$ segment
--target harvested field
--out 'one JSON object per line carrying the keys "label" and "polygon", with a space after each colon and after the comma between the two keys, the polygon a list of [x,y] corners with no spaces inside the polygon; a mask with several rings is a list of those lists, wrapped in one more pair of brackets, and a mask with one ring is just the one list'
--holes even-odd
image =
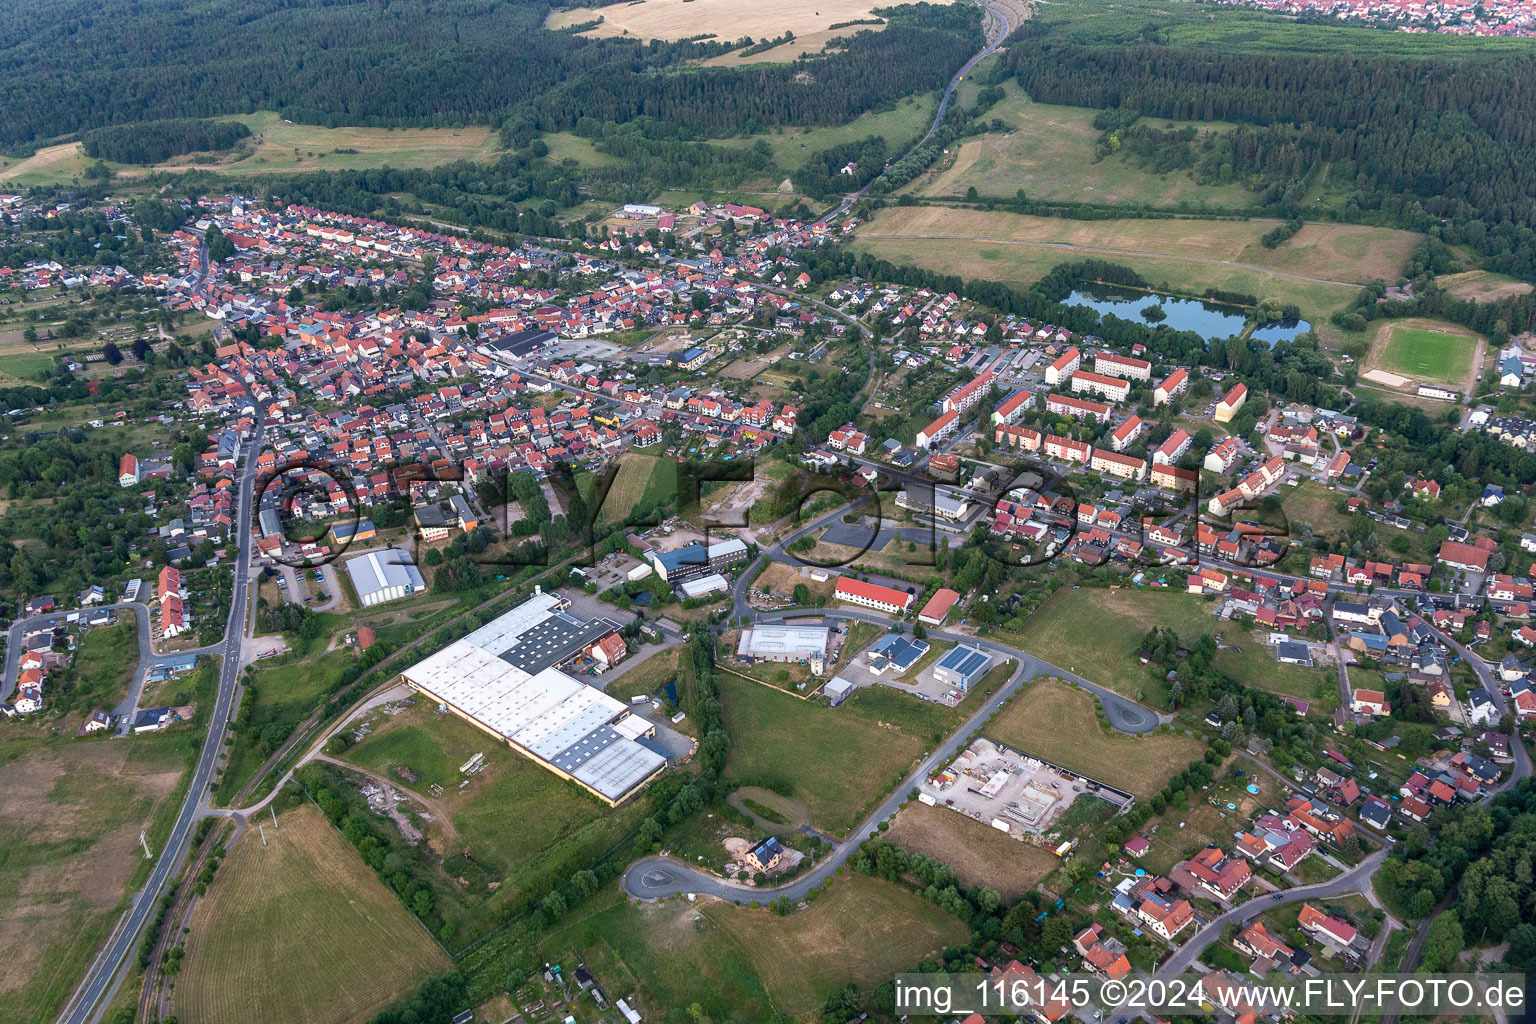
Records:
{"label": "harvested field", "polygon": [[[248,173],[291,173],[297,171],[348,170],[382,167],[411,168],[433,167],[459,160],[490,162],[500,150],[496,133],[486,125],[457,128],[403,128],[325,127],[294,123],[269,110],[231,118],[245,123],[253,133],[226,154],[186,154],[150,168],[140,165],[108,164],[125,178],[144,174],[148,169],[178,171],[191,169]],[[30,186],[68,182],[96,162],[86,157],[79,142],[45,148],[28,159],[0,169],[0,179]]]}
{"label": "harvested field", "polygon": [[41,1024],[52,1021],[116,921],[127,886],[147,870],[138,836],[173,799],[184,766],[171,737],[150,736],[118,741],[48,742],[9,738],[0,757],[6,784],[0,792],[0,893],[5,896],[0,914],[0,947],[9,952],[0,962],[0,1020]]}
{"label": "harvested field", "polygon": [[411,990],[425,976],[448,969],[449,961],[429,935],[314,807],[306,804],[284,814],[264,847],[253,828],[231,849],[206,896],[195,908],[185,942],[186,956],[172,996],[172,1007],[181,1020],[232,1023],[282,1021],[286,1024],[351,1024],[368,1020],[381,1006]]}
{"label": "harvested field", "polygon": [[[1239,185],[1197,186],[1188,170],[1156,175],[1135,165],[1129,156],[1121,154],[1095,160],[1100,131],[1092,123],[1098,111],[1081,107],[1034,104],[1011,79],[1004,84],[1005,98],[988,110],[985,119],[1000,118],[1015,128],[1009,133],[989,133],[964,139],[933,172],[918,179],[911,191],[928,196],[964,196],[971,186],[984,196],[1011,197],[1021,188],[1032,198],[1075,202],[1144,204],[1169,207],[1182,200],[1232,208],[1248,207],[1254,196]],[[1201,133],[1219,132],[1228,126],[1218,123],[1193,123]],[[1147,119],[1149,125],[1180,128],[1192,123]]]}
{"label": "harvested field", "polygon": [[1041,848],[1012,838],[997,830],[949,809],[912,802],[900,811],[884,838],[907,850],[933,856],[953,867],[961,882],[967,886],[985,885],[1009,899],[1026,892],[1061,863],[1055,855]]}
{"label": "harvested field", "polygon": [[1438,277],[1435,282],[1455,297],[1480,302],[1493,302],[1525,294],[1533,289],[1531,284],[1488,271],[1469,271],[1461,273]]}
{"label": "harvested field", "polygon": [[735,64],[793,59],[802,52],[818,52],[831,37],[863,29],[879,29],[878,24],[833,30],[832,24],[878,17],[872,12],[879,4],[869,0],[778,0],[771,4],[743,5],[735,0],[643,0],[597,8],[580,7],[554,11],[546,22],[547,27],[558,28],[602,18],[602,22],[586,34],[597,36],[629,36],[645,39],[679,39],[709,34],[730,42],[748,36],[759,41],[777,38],[790,31],[796,38],[778,49],[786,53],[766,52],[745,57],[737,56]]}
{"label": "harvested field", "polygon": [[[1134,219],[1087,221],[938,207],[888,207],[858,230],[859,240],[869,242],[879,238],[958,238],[973,241],[1078,247],[1103,254],[1147,254],[1253,265],[1262,272],[1295,274],[1314,279],[1359,283],[1397,276],[1420,235],[1410,232],[1343,224],[1307,224],[1288,242],[1271,251],[1258,242],[1273,225],[1271,221],[1159,220]],[[955,266],[952,272],[970,274]]]}
{"label": "harvested field", "polygon": [[1106,732],[1096,717],[1096,702],[1090,694],[1053,679],[1035,683],[1017,696],[985,730],[987,737],[1146,799],[1177,771],[1201,755],[1205,745],[1196,738],[1172,733],[1134,737]]}
{"label": "harvested field", "polygon": [[1328,321],[1328,315],[1353,300],[1358,284],[1376,277],[1395,278],[1419,236],[1406,232],[1344,224],[1309,225],[1277,250],[1266,250],[1257,239],[1274,225],[1269,221],[1132,220],[1082,221],[946,208],[896,207],[884,210],[859,232],[852,249],[896,262],[977,279],[1020,285],[1032,284],[1058,265],[1088,258],[1107,260],[1137,270],[1153,287],[1197,296],[1215,288],[1297,306],[1325,342],[1339,344],[1341,332]]}

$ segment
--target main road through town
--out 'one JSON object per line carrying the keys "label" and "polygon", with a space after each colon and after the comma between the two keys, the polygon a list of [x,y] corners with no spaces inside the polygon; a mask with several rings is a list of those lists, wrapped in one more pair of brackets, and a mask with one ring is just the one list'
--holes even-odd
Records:
{"label": "main road through town", "polygon": [[[900,157],[889,162],[892,166],[911,156],[928,143],[941,126],[948,112],[949,105],[960,83],[985,58],[997,52],[1003,41],[1015,26],[1009,15],[1015,13],[1005,5],[986,0],[975,0],[983,10],[983,30],[986,42],[982,49],[975,54],[952,76],[943,93],[933,119],[925,135]],[[824,216],[825,221],[846,213],[858,199],[864,197],[879,176],[857,192],[845,196],[836,208]]]}
{"label": "main road through town", "polygon": [[245,627],[250,559],[249,521],[263,426],[258,425],[245,452],[245,467],[241,478],[233,538],[238,547],[230,611],[223,640],[211,650],[222,655],[222,666],[207,734],[186,796],[164,847],[155,853],[156,861],[146,886],[137,893],[58,1019],[63,1024],[86,1024],[98,1018],[120,983],[119,970],[137,945],[140,932],[156,906],[161,893],[185,850],[195,822],[201,815],[206,793],[222,750],[238,684]]}

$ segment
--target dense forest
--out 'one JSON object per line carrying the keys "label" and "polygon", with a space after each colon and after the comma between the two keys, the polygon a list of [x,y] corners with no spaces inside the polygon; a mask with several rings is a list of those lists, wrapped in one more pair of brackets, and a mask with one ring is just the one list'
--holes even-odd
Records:
{"label": "dense forest", "polygon": [[549,5],[541,0],[458,0],[450,5],[421,0],[288,0],[256,9],[237,0],[166,0],[149,6],[133,0],[0,0],[0,90],[8,100],[0,112],[0,146],[26,150],[42,140],[113,124],[278,110],[291,120],[328,125],[500,123],[509,113],[526,108],[543,128],[574,128],[579,117],[624,122],[644,114],[687,127],[697,137],[731,134],[764,126],[841,123],[874,105],[943,83],[980,43],[979,11],[969,5],[907,5],[889,10],[886,31],[850,30],[826,56],[765,68],[700,68],[682,63],[730,51],[737,43],[706,39],[643,42],[627,38],[591,38],[541,27]]}
{"label": "dense forest", "polygon": [[[1196,171],[1198,181],[1240,181],[1264,192],[1263,202],[1296,216],[1316,175],[1327,166],[1329,187],[1345,189],[1344,218],[1375,220],[1421,231],[1443,222],[1446,242],[1467,244],[1483,255],[1485,267],[1532,279],[1536,271],[1536,56],[1504,56],[1467,60],[1291,54],[1272,56],[1150,45],[1108,47],[1055,39],[1051,27],[1027,23],[1005,57],[1005,66],[1036,101],[1115,109],[1159,118],[1234,121],[1240,125],[1203,148]],[[1138,158],[1169,169],[1190,163],[1188,133],[1127,131]]]}
{"label": "dense forest", "polygon": [[781,65],[714,69],[704,72],[639,76],[616,64],[574,79],[530,105],[537,123],[545,130],[578,129],[581,121],[624,123],[644,115],[690,128],[702,138],[757,132],[771,126],[843,123],[855,114],[920,91],[942,87],[962,63],[982,45],[978,10],[970,6],[940,6],[923,3],[893,9],[890,23],[883,32],[861,32],[846,40],[845,46],[823,57]]}
{"label": "dense forest", "polygon": [[108,124],[176,117],[202,117],[277,108],[292,120],[324,124],[459,123],[482,120],[585,72],[616,61],[636,72],[724,50],[723,43],[642,43],[618,39],[588,39],[540,28],[548,4],[531,0],[460,0],[450,5],[425,1],[289,0],[256,8],[239,0],[163,0],[150,6],[131,0],[0,0],[0,90],[8,99],[0,113],[0,144],[18,144]]}
{"label": "dense forest", "polygon": [[251,136],[250,128],[241,122],[188,118],[174,118],[103,127],[82,133],[81,139],[86,155],[95,158],[125,163],[157,163],[185,153],[229,150],[239,139]]}

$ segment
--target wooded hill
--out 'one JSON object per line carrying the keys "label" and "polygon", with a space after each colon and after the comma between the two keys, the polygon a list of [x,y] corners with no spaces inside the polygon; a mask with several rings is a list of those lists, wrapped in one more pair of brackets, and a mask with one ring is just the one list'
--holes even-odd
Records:
{"label": "wooded hill", "polygon": [[[1025,24],[1003,64],[1037,101],[1114,109],[1157,118],[1237,122],[1240,126],[1203,143],[1196,173],[1200,180],[1245,182],[1262,193],[1264,205],[1281,204],[1288,216],[1317,215],[1304,200],[1321,169],[1328,167],[1328,183],[1347,192],[1339,216],[1426,231],[1444,221],[1444,240],[1476,249],[1486,268],[1536,280],[1536,57],[1493,54],[1472,58],[1230,53],[1190,47],[1101,45],[1065,40],[1059,26]],[[1141,158],[1157,161],[1154,150],[1179,150],[1192,144],[1182,133],[1132,134]],[[1176,151],[1160,161],[1169,166],[1187,166],[1191,159]]]}
{"label": "wooded hill", "polygon": [[980,44],[979,11],[971,5],[906,5],[889,10],[884,32],[852,28],[826,56],[765,68],[703,68],[684,63],[736,49],[736,43],[713,39],[644,42],[622,38],[591,38],[541,27],[550,6],[541,0],[379,0],[281,0],[255,8],[240,0],[0,0],[0,145],[18,151],[59,136],[113,124],[278,110],[288,119],[327,126],[498,124],[511,112],[527,106],[545,128],[573,127],[579,117],[622,122],[643,113],[685,127],[695,139],[748,130],[753,126],[843,123],[876,104],[943,83]]}

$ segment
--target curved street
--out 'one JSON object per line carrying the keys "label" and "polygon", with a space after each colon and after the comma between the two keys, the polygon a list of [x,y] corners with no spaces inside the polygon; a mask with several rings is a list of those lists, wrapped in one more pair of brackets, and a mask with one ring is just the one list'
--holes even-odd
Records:
{"label": "curved street", "polygon": [[[892,166],[908,158],[924,146],[940,128],[948,112],[950,101],[961,82],[982,60],[995,53],[1015,26],[1009,16],[1010,11],[1005,5],[986,0],[974,0],[983,10],[983,31],[986,41],[984,47],[965,62],[949,81],[941,97],[933,119],[926,133],[902,155],[889,161],[888,166]],[[839,205],[825,215],[823,220],[843,215],[859,199],[867,194],[877,177],[856,192],[845,196]]]}
{"label": "curved street", "polygon": [[[1018,661],[1029,670],[1026,680],[1049,675],[1073,682],[1097,696],[1112,727],[1122,733],[1137,734],[1152,732],[1158,725],[1172,721],[1172,716],[1162,714],[1079,675],[1037,658],[1025,651],[991,640],[930,626],[928,636],[959,643],[966,643]],[[762,613],[751,607],[746,598],[751,580],[763,560],[797,566],[806,565],[788,552],[788,545],[862,507],[869,499],[862,497],[820,516],[759,552],[758,558],[745,567],[732,586],[732,618],[738,622],[748,618],[771,623],[790,618],[822,616],[852,619],[883,625],[896,621],[877,612],[845,607],[832,610],[791,610]]]}
{"label": "curved street", "polygon": [[1198,932],[1176,950],[1158,970],[1159,974],[1179,974],[1185,972],[1208,946],[1220,937],[1225,926],[1230,923],[1243,923],[1276,906],[1313,898],[1325,899],[1356,892],[1370,892],[1372,876],[1388,856],[1389,848],[1382,847],[1368,856],[1353,868],[1331,880],[1316,884],[1293,887],[1276,894],[1260,896],[1232,908],[1212,919]]}
{"label": "curved street", "polygon": [[[914,770],[831,853],[803,875],[777,887],[753,887],[731,882],[665,856],[650,856],[632,863],[621,878],[624,890],[635,899],[653,900],[679,894],[701,893],[725,899],[773,899],[783,895],[798,901],[843,865],[869,834],[894,816],[913,788],[971,741],[995,710],[1018,692],[1026,681],[1042,677],[1056,677],[1073,682],[1097,696],[1113,729],[1130,734],[1147,733],[1172,719],[1025,652],[997,642],[936,628],[928,628],[929,637],[971,644],[1013,660],[1016,666],[1008,681],[956,730],[924,758]],[[754,615],[759,622],[774,622],[820,614],[880,624],[892,624],[892,618],[861,609],[841,608],[831,612],[787,611],[757,614],[744,602],[748,582],[756,565],[755,561],[744,570],[732,590],[738,615]],[[789,560],[783,545],[846,512],[846,505],[815,520],[759,554],[759,559]]]}
{"label": "curved street", "polygon": [[1008,681],[966,720],[964,724],[924,757],[921,762],[846,839],[834,845],[833,851],[806,873],[781,886],[753,887],[727,881],[667,857],[651,856],[633,862],[622,876],[622,886],[628,894],[639,899],[652,900],[678,894],[701,893],[729,900],[771,900],[783,895],[798,902],[813,888],[836,872],[880,823],[894,817],[914,786],[968,743],[999,705],[1018,691],[1029,675],[1030,667],[1020,663]]}

